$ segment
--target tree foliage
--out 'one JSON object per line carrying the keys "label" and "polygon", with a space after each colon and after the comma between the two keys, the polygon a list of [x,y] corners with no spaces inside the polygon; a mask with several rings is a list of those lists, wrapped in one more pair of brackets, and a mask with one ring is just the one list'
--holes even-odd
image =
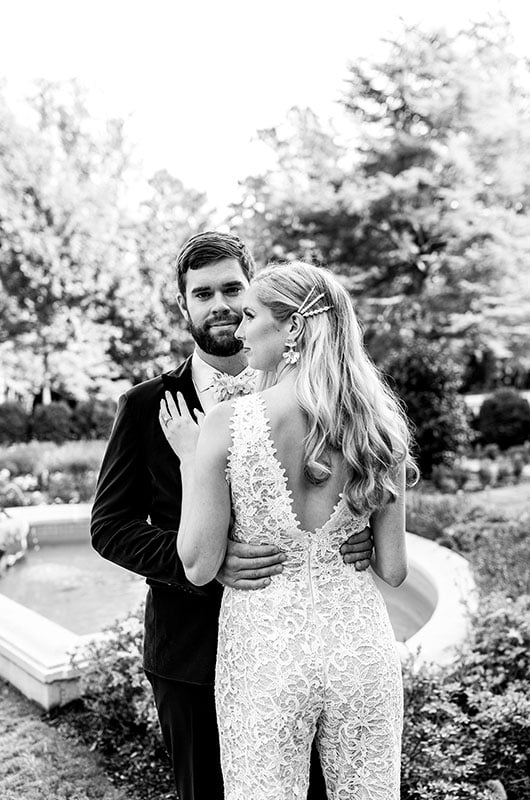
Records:
{"label": "tree foliage", "polygon": [[[342,104],[350,127],[339,134],[308,111],[293,110],[287,128],[261,132],[261,138],[272,150],[275,163],[263,174],[245,180],[243,199],[233,210],[232,220],[259,249],[263,260],[274,258],[308,258],[342,273],[365,322],[370,349],[377,360],[390,350],[410,346],[416,336],[455,342],[454,353],[465,362],[470,353],[492,348],[499,357],[516,356],[529,361],[523,343],[529,341],[530,286],[525,268],[530,252],[528,215],[530,131],[528,68],[512,55],[508,25],[500,18],[451,36],[443,30],[429,31],[405,26],[386,46],[386,55],[377,60],[358,60],[350,66]],[[517,297],[517,303],[508,314],[509,299]]]}
{"label": "tree foliage", "polygon": [[[148,183],[135,163],[122,120],[93,117],[88,96],[77,82],[55,83],[40,81],[24,108],[24,118],[15,115],[0,94],[0,356],[11,386],[50,396],[51,385],[68,396],[84,397],[108,377],[141,380],[181,351],[184,339],[178,318],[174,316],[174,290],[170,265],[183,241],[206,222],[205,197],[187,189],[168,173],[158,173]],[[20,386],[20,373],[25,374],[25,386]]]}

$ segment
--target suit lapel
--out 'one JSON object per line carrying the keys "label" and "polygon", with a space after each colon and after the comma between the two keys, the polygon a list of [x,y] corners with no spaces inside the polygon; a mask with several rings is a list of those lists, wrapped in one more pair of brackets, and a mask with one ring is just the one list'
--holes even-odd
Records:
{"label": "suit lapel", "polygon": [[175,400],[177,392],[180,392],[184,398],[191,414],[195,417],[193,412],[196,410],[203,412],[202,406],[199,399],[192,379],[191,356],[189,356],[177,369],[167,373],[162,374],[161,378],[164,386],[164,391],[169,391]]}

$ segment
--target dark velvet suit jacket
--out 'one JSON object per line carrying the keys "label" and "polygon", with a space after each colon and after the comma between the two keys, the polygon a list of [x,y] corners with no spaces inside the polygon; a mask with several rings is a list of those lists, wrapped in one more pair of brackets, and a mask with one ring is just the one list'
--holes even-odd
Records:
{"label": "dark velvet suit jacket", "polygon": [[217,629],[222,587],[215,581],[198,589],[187,581],[176,547],[181,505],[181,485],[179,461],[164,437],[158,418],[160,402],[166,390],[182,393],[190,409],[201,409],[191,378],[191,357],[177,369],[136,386],[120,398],[116,417],[99,476],[91,521],[92,545],[103,557],[146,577],[149,588],[146,603],[144,658],[144,668],[162,677],[200,684],[213,683],[217,641]]}

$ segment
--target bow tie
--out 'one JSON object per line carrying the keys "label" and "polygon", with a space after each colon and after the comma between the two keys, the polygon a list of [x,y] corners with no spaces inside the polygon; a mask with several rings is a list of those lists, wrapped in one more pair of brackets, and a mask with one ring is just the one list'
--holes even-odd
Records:
{"label": "bow tie", "polygon": [[216,402],[221,402],[239,396],[253,393],[255,389],[255,371],[248,367],[236,376],[217,372],[213,376],[212,384],[208,387],[213,389]]}

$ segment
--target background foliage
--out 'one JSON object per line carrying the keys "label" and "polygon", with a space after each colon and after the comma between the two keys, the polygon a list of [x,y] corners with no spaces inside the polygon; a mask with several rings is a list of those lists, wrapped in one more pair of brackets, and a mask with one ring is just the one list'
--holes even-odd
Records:
{"label": "background foliage", "polygon": [[[438,342],[463,369],[462,388],[470,392],[504,385],[529,386],[530,290],[527,265],[530,252],[529,195],[530,128],[528,64],[514,55],[508,23],[500,16],[456,34],[403,26],[375,59],[351,63],[334,121],[321,119],[310,109],[294,108],[285,124],[257,134],[270,152],[270,167],[241,181],[240,199],[232,205],[225,224],[241,233],[262,263],[272,259],[307,258],[336,270],[352,293],[365,328],[369,349],[379,365],[422,340]],[[23,113],[13,111],[0,92],[0,358],[4,383],[11,393],[60,391],[81,400],[119,379],[135,382],[155,374],[188,349],[189,341],[176,312],[173,267],[176,252],[190,234],[220,223],[204,196],[164,170],[145,177],[121,119],[96,119],[80,84],[39,82]]]}

